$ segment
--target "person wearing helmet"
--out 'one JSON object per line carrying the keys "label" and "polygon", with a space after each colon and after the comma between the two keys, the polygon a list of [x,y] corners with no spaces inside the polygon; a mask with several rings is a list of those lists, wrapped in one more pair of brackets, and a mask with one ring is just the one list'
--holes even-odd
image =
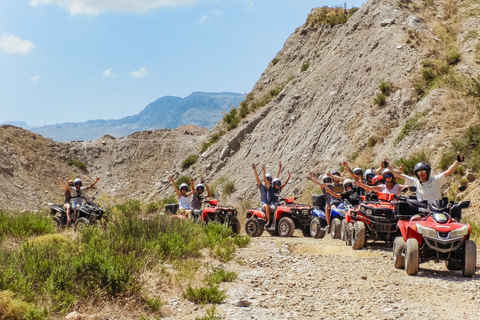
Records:
{"label": "person wearing helmet", "polygon": [[383,183],[378,185],[370,186],[363,184],[360,185],[367,191],[383,193],[389,194],[393,194],[397,196],[400,195],[403,189],[409,187],[406,185],[401,185],[396,182],[396,178],[392,171],[387,168],[383,171],[381,176]]}
{"label": "person wearing helmet", "polygon": [[70,202],[72,197],[71,195],[71,191],[74,186],[74,182],[70,179],[66,179],[66,183],[59,177],[58,179],[62,188],[64,192],[64,199],[65,197],[64,203],[64,207],[66,210],[67,218],[67,222],[70,223],[71,221],[70,213],[71,211],[71,206]]}
{"label": "person wearing helmet", "polygon": [[94,183],[87,187],[88,186],[82,186],[82,181],[80,178],[76,178],[73,182],[74,186],[71,190],[71,206],[74,211],[74,220],[76,220],[78,211],[77,213],[78,208],[82,205],[83,199],[83,192],[90,189],[94,188],[97,183],[100,179],[101,178],[97,177]]}
{"label": "person wearing helmet", "polygon": [[326,190],[331,196],[344,200],[348,200],[348,202],[354,206],[358,205],[360,203],[360,199],[361,199],[358,192],[358,187],[355,186],[355,184],[354,180],[350,179],[345,179],[343,183],[343,187],[345,191],[342,193],[337,193],[333,191],[328,188]]}
{"label": "person wearing helmet", "polygon": [[[274,180],[271,174],[266,172],[266,168],[264,164],[262,167],[264,179],[264,183],[262,183],[259,177],[256,169],[256,165],[252,162],[252,168],[253,168],[257,185],[260,191],[261,199],[260,203],[261,209],[265,212],[267,220],[267,226],[270,219],[270,214],[271,210],[269,198],[268,194],[268,190],[272,187],[274,187],[269,184]],[[278,177],[282,170],[282,165],[279,161],[279,170],[277,176]]]}
{"label": "person wearing helmet", "polygon": [[348,172],[353,180],[356,182],[363,182],[364,176],[364,172],[362,168],[358,167],[357,167],[352,170],[348,165],[347,161],[343,161],[343,166],[345,170],[344,172]]}
{"label": "person wearing helmet", "polygon": [[[188,216],[186,217],[190,217],[191,213],[191,206],[188,197],[192,195],[194,191],[188,192],[188,185],[185,183],[180,184],[179,188],[176,187],[175,181],[173,177],[170,177],[170,181],[171,181],[176,193],[179,200],[178,205],[179,203],[179,210],[182,214]],[[193,184],[193,179],[190,179],[190,183]]]}
{"label": "person wearing helmet", "polygon": [[291,174],[289,170],[288,173],[288,177],[283,186],[281,181],[278,177],[274,179],[273,180],[269,189],[268,190],[268,198],[269,204],[270,218],[265,226],[265,228],[269,228],[272,224],[275,218],[274,216],[276,209],[278,205],[278,196],[288,183],[291,177]]}
{"label": "person wearing helmet", "polygon": [[409,176],[389,165],[387,168],[393,172],[397,176],[405,180],[405,184],[408,186],[415,186],[418,200],[425,200],[431,203],[433,201],[442,199],[442,186],[446,183],[449,176],[454,173],[460,163],[464,161],[464,157],[458,153],[456,161],[445,171],[432,177],[431,176],[431,166],[425,162],[420,162],[415,165],[414,169],[415,177]]}
{"label": "person wearing helmet", "polygon": [[372,182],[373,186],[377,186],[380,185],[385,184],[384,177],[381,175],[375,175],[373,179],[372,178]]}
{"label": "person wearing helmet", "polygon": [[[191,205],[191,207],[194,218],[199,217],[201,213],[202,201],[206,198],[211,197],[209,186],[205,186],[201,180],[201,183],[194,187],[194,183],[192,178],[191,181],[191,187],[193,191]],[[207,192],[207,195],[205,196],[202,195],[206,188]]]}

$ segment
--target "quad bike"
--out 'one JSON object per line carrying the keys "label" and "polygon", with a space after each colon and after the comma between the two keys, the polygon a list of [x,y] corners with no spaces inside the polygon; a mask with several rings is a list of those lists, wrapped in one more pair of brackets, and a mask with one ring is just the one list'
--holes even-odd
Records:
{"label": "quad bike", "polygon": [[398,218],[395,214],[395,204],[391,202],[394,198],[393,194],[378,193],[377,195],[368,194],[362,196],[363,202],[355,209],[350,209],[345,216],[344,239],[347,245],[351,245],[354,250],[358,250],[366,246],[368,240],[389,242],[393,241],[398,232],[397,222]]}
{"label": "quad bike", "polygon": [[[71,211],[72,222],[74,226],[74,231],[76,232],[82,227],[86,225],[95,225],[100,224],[106,226],[108,219],[108,214],[105,209],[94,203],[95,197],[90,200],[84,197],[85,203],[77,209],[77,213],[75,216],[73,208]],[[66,210],[63,205],[53,204],[49,203],[50,213],[53,217],[52,218],[56,226],[57,230],[60,230],[67,226],[67,219]],[[97,192],[95,195],[99,193]]]}
{"label": "quad bike", "polygon": [[[277,235],[284,237],[291,237],[296,229],[301,229],[304,236],[308,237],[311,236],[310,231],[310,225],[312,213],[312,206],[300,204],[295,204],[297,190],[294,191],[294,196],[289,198],[283,198],[279,197],[278,204],[273,217],[272,226],[266,230],[272,236]],[[246,233],[254,237],[260,236],[263,232],[266,221],[266,214],[259,208],[253,208],[248,210],[247,215],[247,221],[245,227]]]}
{"label": "quad bike", "polygon": [[[477,253],[475,241],[470,240],[471,228],[469,224],[459,223],[462,209],[469,207],[471,201],[453,202],[448,203],[448,199],[444,198],[431,203],[409,200],[410,204],[421,209],[419,215],[407,220],[398,220],[398,227],[402,234],[394,240],[393,255],[394,267],[398,269],[405,268],[407,275],[417,275],[420,264],[432,260],[444,260],[448,270],[461,270],[464,277],[470,277],[474,275],[476,270]],[[460,187],[459,192],[463,192],[467,187]]]}
{"label": "quad bike", "polygon": [[[207,207],[201,212],[196,221],[200,223],[208,224],[210,222],[215,222],[226,225],[227,227],[232,228],[232,230],[235,234],[239,234],[241,230],[241,225],[237,218],[237,211],[235,207],[229,206],[222,206],[218,205],[218,196],[214,199],[206,200],[203,202],[207,203]],[[194,211],[194,217],[198,214]]]}
{"label": "quad bike", "polygon": [[[324,209],[314,208],[312,214],[312,218],[310,224],[310,233],[313,238],[323,238],[327,231],[327,222]],[[345,218],[346,210],[348,205],[346,203],[342,203],[335,208],[332,208],[330,212],[331,226],[331,235],[333,239],[341,239],[341,234],[342,224]]]}

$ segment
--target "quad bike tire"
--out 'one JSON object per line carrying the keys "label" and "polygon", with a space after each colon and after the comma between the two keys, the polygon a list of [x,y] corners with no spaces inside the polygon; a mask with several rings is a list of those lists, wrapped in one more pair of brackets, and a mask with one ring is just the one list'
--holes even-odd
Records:
{"label": "quad bike tire", "polygon": [[360,221],[356,221],[353,226],[352,247],[354,250],[358,250],[363,248],[365,244],[365,226],[364,222]]}
{"label": "quad bike tire", "polygon": [[235,220],[231,222],[231,228],[234,234],[239,234],[241,231],[241,225],[239,221],[237,220]]}
{"label": "quad bike tire", "polygon": [[343,219],[341,223],[340,234],[340,240],[345,241],[346,241],[347,228],[347,224],[345,218],[344,221]]}
{"label": "quad bike tire", "polygon": [[332,239],[340,239],[341,235],[341,223],[340,219],[336,218],[334,218],[331,223],[331,233]]}
{"label": "quad bike tire", "polygon": [[287,217],[284,217],[279,220],[277,231],[278,229],[278,235],[282,237],[291,237],[293,234],[295,230],[295,226],[294,222],[291,218]]}
{"label": "quad bike tire", "polygon": [[476,269],[477,253],[476,245],[474,241],[472,240],[467,240],[465,243],[464,258],[464,262],[462,268],[462,275],[465,277],[472,277],[475,273]]}
{"label": "quad bike tire", "polygon": [[459,261],[454,259],[450,259],[445,261],[445,266],[449,271],[462,270],[463,261]]}
{"label": "quad bike tire", "polygon": [[405,267],[405,258],[402,254],[404,250],[405,246],[405,242],[403,238],[404,237],[396,237],[393,243],[393,256],[394,268],[397,269],[404,269]]}
{"label": "quad bike tire", "polygon": [[74,232],[77,232],[82,228],[89,225],[90,224],[89,220],[83,217],[79,218],[75,221],[74,229]]}
{"label": "quad bike tire", "polygon": [[57,216],[54,216],[53,219],[55,226],[56,230],[59,231],[63,230],[64,226],[61,221],[61,218]]}
{"label": "quad bike tire", "polygon": [[310,227],[305,227],[307,228],[302,229],[302,233],[304,237],[311,237]]}
{"label": "quad bike tire", "polygon": [[354,230],[353,223],[347,223],[346,228],[345,242],[346,246],[352,246],[353,240],[353,234]]}
{"label": "quad bike tire", "polygon": [[321,224],[319,219],[317,218],[313,218],[310,224],[310,236],[316,239],[321,239],[325,237],[326,233],[326,231],[325,230],[321,230]]}
{"label": "quad bike tire", "polygon": [[409,238],[411,239],[407,239],[406,243],[405,258],[405,265],[406,273],[409,275],[416,275],[418,274],[419,266],[419,248],[418,241],[413,238]]}
{"label": "quad bike tire", "polygon": [[252,237],[258,237],[262,235],[263,233],[263,229],[261,228],[259,223],[258,220],[252,217],[248,219],[245,224],[245,232]]}

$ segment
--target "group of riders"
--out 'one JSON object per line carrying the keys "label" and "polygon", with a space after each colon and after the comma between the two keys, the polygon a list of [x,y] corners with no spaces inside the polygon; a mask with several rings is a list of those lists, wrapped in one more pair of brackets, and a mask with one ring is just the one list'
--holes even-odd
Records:
{"label": "group of riders", "polygon": [[83,195],[84,191],[94,188],[96,183],[101,179],[97,176],[95,182],[89,186],[82,186],[82,178],[77,178],[73,181],[70,179],[62,180],[61,178],[57,178],[64,192],[64,206],[66,210],[67,218],[67,223],[71,223],[72,219],[75,221],[78,215],[78,208],[82,207],[83,201]]}
{"label": "group of riders", "polygon": [[[373,193],[382,193],[400,195],[403,189],[412,186],[416,187],[417,199],[431,202],[442,199],[442,186],[446,183],[449,176],[454,173],[459,164],[465,160],[459,153],[455,162],[445,171],[434,176],[431,175],[432,170],[430,165],[425,162],[420,162],[415,165],[414,170],[415,176],[409,176],[403,172],[403,165],[398,168],[395,167],[385,158],[378,169],[371,168],[364,170],[359,167],[351,169],[346,161],[342,163],[344,169],[342,175],[337,171],[328,172],[322,175],[317,175],[310,172],[306,178],[321,187],[322,192],[325,196],[325,214],[329,230],[331,209],[335,207],[353,195],[358,196],[364,195],[368,192]],[[258,174],[256,164],[251,164],[260,193],[261,208],[265,213],[267,220],[265,228],[269,228],[272,224],[275,211],[278,204],[278,195],[287,185],[292,174],[288,171],[288,177],[283,185],[279,177],[282,172],[282,164],[279,162],[279,169],[275,178],[266,171],[266,165],[262,165],[263,183]],[[201,210],[204,189],[207,189],[207,197],[211,197],[209,187],[200,182],[194,189],[194,180],[190,180],[192,192],[189,192],[188,184],[182,183],[178,189],[172,176],[171,181],[179,200],[179,209],[186,215],[190,217],[192,210]],[[397,177],[405,181],[403,185],[397,183]],[[192,195],[192,202],[187,198]]]}

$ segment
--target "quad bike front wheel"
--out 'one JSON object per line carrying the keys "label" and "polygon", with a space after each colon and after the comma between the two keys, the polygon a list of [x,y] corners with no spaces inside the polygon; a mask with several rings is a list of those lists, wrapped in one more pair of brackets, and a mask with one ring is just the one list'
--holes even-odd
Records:
{"label": "quad bike front wheel", "polygon": [[59,231],[63,230],[64,226],[61,221],[61,218],[57,216],[54,216],[53,219],[55,226],[56,230]]}
{"label": "quad bike front wheel", "polygon": [[335,217],[332,221],[331,226],[331,233],[332,239],[340,239],[341,233],[341,223],[340,219],[336,218]]}
{"label": "quad bike front wheel", "polygon": [[291,237],[293,234],[295,229],[295,225],[293,220],[291,218],[287,217],[282,217],[284,218],[281,218],[278,224],[278,232],[279,236],[284,237]]}
{"label": "quad bike front wheel", "polygon": [[472,277],[475,273],[476,269],[477,253],[476,245],[474,241],[472,240],[467,240],[465,243],[464,258],[464,262],[462,268],[462,275],[465,277]]}
{"label": "quad bike front wheel", "polygon": [[393,256],[394,268],[397,269],[404,269],[405,267],[405,258],[402,254],[404,250],[405,246],[405,242],[403,238],[404,237],[398,237],[394,239],[393,248]]}
{"label": "quad bike front wheel", "polygon": [[253,237],[258,237],[262,235],[263,231],[262,227],[261,229],[258,220],[252,217],[248,219],[245,224],[245,232],[249,235]]}
{"label": "quad bike front wheel", "polygon": [[231,227],[234,234],[239,234],[241,230],[241,226],[239,221],[236,219],[232,221],[231,222]]}
{"label": "quad bike front wheel", "polygon": [[347,229],[346,231],[347,225],[345,218],[344,221],[343,219],[341,223],[340,234],[340,240],[345,241],[346,241],[346,239]]}
{"label": "quad bike front wheel", "polygon": [[302,233],[304,237],[311,237],[310,227],[305,227],[307,228],[302,229]]}
{"label": "quad bike front wheel", "polygon": [[406,273],[409,275],[416,275],[418,274],[419,266],[419,248],[418,241],[414,238],[410,238],[406,240],[405,261],[405,265]]}
{"label": "quad bike front wheel", "polygon": [[314,218],[311,220],[310,227],[310,236],[316,239],[320,239],[325,237],[326,231],[321,229],[321,224],[319,218]]}
{"label": "quad bike front wheel", "polygon": [[363,248],[365,244],[365,226],[364,222],[360,221],[356,221],[353,226],[352,247],[354,250],[358,250]]}
{"label": "quad bike front wheel", "polygon": [[80,218],[79,218],[75,221],[74,230],[76,233],[84,227],[89,225],[90,224],[89,220],[83,217]]}
{"label": "quad bike front wheel", "polygon": [[347,223],[346,228],[345,242],[346,246],[352,246],[353,240],[353,236],[354,230],[353,223]]}

